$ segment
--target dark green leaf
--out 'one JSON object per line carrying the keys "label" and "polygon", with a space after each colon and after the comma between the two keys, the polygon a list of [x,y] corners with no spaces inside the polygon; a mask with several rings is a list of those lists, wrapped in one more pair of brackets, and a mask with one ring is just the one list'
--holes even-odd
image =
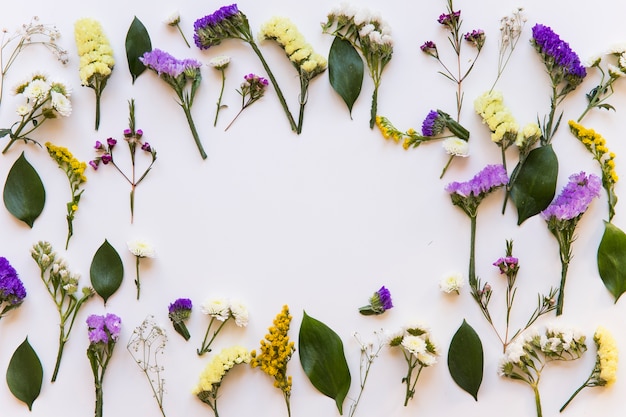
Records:
{"label": "dark green leaf", "polygon": [[555,194],[558,172],[558,160],[556,155],[553,150],[551,144],[533,149],[529,154],[522,166],[515,167],[520,170],[516,180],[512,185],[511,190],[511,198],[517,208],[518,216],[518,225],[522,224],[525,220],[539,213],[547,207],[551,202]]}
{"label": "dark green leaf", "polygon": [[35,221],[41,213],[44,207],[45,201],[45,189],[40,177],[34,168],[26,159],[23,152],[13,165],[8,174],[3,193],[4,204],[9,212],[18,219],[23,221],[32,228]]}
{"label": "dark green leaf", "polygon": [[105,304],[110,296],[119,288],[122,282],[124,272],[122,261],[118,253],[112,245],[106,239],[96,252],[92,261],[90,269],[90,276],[92,285],[97,294],[103,298]]}
{"label": "dark green leaf", "polygon": [[16,398],[27,404],[29,410],[32,410],[32,405],[39,395],[41,389],[43,378],[43,370],[41,362],[36,353],[26,338],[22,344],[17,348],[10,360],[7,371],[6,378],[7,384],[10,390]]}
{"label": "dark green leaf", "polygon": [[464,320],[462,324],[453,337],[450,346],[448,354],[448,368],[453,379],[460,387],[471,395],[472,395],[477,402],[477,396],[483,377],[483,363],[484,361],[482,343],[478,335],[472,327]]}
{"label": "dark green leaf", "polygon": [[626,290],[626,233],[611,223],[605,221],[605,230],[597,252],[597,261],[599,274],[605,286],[615,298],[615,303]]}
{"label": "dark green leaf", "polygon": [[614,106],[611,105],[607,103],[605,103],[597,105],[597,107],[603,109],[607,110],[611,110],[616,111],[614,107]]}
{"label": "dark green leaf", "polygon": [[323,394],[335,400],[338,409],[341,415],[344,400],[350,388],[351,378],[348,366],[345,358],[342,341],[336,333],[323,323],[309,316],[305,311],[299,333],[299,354],[301,364],[312,385]]}
{"label": "dark green leaf", "polygon": [[333,88],[342,98],[346,104],[351,115],[352,108],[360,93],[364,75],[364,64],[359,54],[350,42],[335,36],[329,53],[328,66],[330,83]]}
{"label": "dark green leaf", "polygon": [[11,129],[0,129],[0,138],[1,138],[11,133]]}
{"label": "dark green leaf", "polygon": [[139,59],[144,53],[152,50],[151,40],[147,30],[141,21],[135,16],[127,33],[125,44],[129,69],[132,76],[133,83],[143,73],[146,68],[144,64]]}

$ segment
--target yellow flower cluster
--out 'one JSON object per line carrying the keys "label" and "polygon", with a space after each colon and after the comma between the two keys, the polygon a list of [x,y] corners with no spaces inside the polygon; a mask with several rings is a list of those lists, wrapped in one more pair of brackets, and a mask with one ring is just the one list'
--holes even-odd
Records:
{"label": "yellow flower cluster", "polygon": [[107,79],[110,75],[115,63],[113,56],[113,51],[107,38],[103,31],[99,22],[90,18],[85,18],[78,20],[75,24],[75,41],[80,59],[79,70],[82,85],[87,86],[94,84],[94,75],[98,75],[102,79]]}
{"label": "yellow flower cluster", "polygon": [[274,17],[261,26],[258,37],[262,40],[267,39],[275,40],[284,50],[291,62],[310,79],[323,72],[327,66],[327,61],[325,57],[319,54],[314,52],[312,46],[308,44],[303,36],[298,30],[296,26],[287,18],[281,17]]}
{"label": "yellow flower cluster", "polygon": [[275,379],[274,386],[282,390],[286,398],[290,396],[292,384],[292,377],[286,375],[287,369],[287,365],[295,349],[294,342],[289,340],[288,333],[292,317],[289,313],[289,307],[285,305],[282,310],[275,318],[269,332],[261,342],[260,352],[258,355],[254,349],[251,353],[252,358],[250,363],[252,367],[260,367],[263,372]]}
{"label": "yellow flower cluster", "polygon": [[385,139],[393,139],[397,144],[404,136],[403,132],[396,129],[386,117],[380,116],[376,116],[376,124]]}
{"label": "yellow flower cluster", "polygon": [[605,327],[599,326],[594,335],[594,340],[597,347],[597,360],[599,363],[600,372],[599,376],[600,382],[599,380],[600,385],[610,385],[615,382],[618,363],[618,350],[615,340],[610,332]]}
{"label": "yellow flower cluster", "polygon": [[603,180],[611,184],[615,184],[618,180],[618,176],[615,171],[614,153],[609,151],[606,145],[606,140],[598,133],[592,129],[588,129],[571,119],[568,123],[572,132],[594,156],[594,158],[600,163],[603,175]]}
{"label": "yellow flower cluster", "polygon": [[87,179],[84,174],[87,164],[76,159],[73,155],[67,148],[56,146],[50,142],[46,142],[45,145],[49,154],[58,164],[60,168],[64,169],[71,183],[76,183],[78,184],[86,182]]}
{"label": "yellow flower cluster", "polygon": [[226,373],[236,365],[244,363],[250,363],[251,357],[250,353],[246,348],[239,346],[235,346],[224,349],[216,355],[212,359],[201,373],[198,384],[193,388],[192,392],[195,396],[204,393],[211,393],[216,394],[217,389]]}
{"label": "yellow flower cluster", "polygon": [[484,93],[475,100],[474,104],[475,112],[483,118],[483,123],[487,124],[492,133],[491,137],[492,141],[506,148],[512,144],[517,139],[519,127],[512,114],[504,105],[502,92],[490,91]]}

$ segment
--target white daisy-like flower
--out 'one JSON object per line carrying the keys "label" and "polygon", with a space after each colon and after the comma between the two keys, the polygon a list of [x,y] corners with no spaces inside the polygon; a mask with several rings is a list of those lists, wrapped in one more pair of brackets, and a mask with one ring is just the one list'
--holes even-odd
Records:
{"label": "white daisy-like flower", "polygon": [[207,300],[201,307],[201,312],[206,315],[209,315],[221,321],[227,320],[230,316],[230,303],[224,298],[218,298]]}
{"label": "white daisy-like flower", "polygon": [[55,91],[51,91],[52,106],[61,116],[65,117],[69,117],[72,112],[72,106],[70,100],[64,95]]}
{"label": "white daisy-like flower", "polygon": [[155,255],[155,250],[153,246],[148,242],[144,240],[140,239],[135,239],[137,240],[128,241],[127,246],[130,252],[134,255],[141,258],[153,258]]}
{"label": "white daisy-like flower", "polygon": [[16,110],[17,114],[21,117],[27,116],[32,110],[32,106],[31,106],[27,104],[22,104],[24,105],[19,105]]}
{"label": "white daisy-like flower", "polygon": [[608,64],[608,71],[610,76],[614,78],[618,78],[625,77],[626,75],[626,74],[621,68],[617,66],[612,64]]}
{"label": "white daisy-like flower", "polygon": [[401,344],[407,351],[416,356],[418,355],[427,353],[427,347],[425,339],[419,336],[406,335],[403,339]]}
{"label": "white daisy-like flower", "polygon": [[612,54],[622,54],[626,52],[626,42],[620,42],[612,45],[608,48],[607,53]]}
{"label": "white daisy-like flower", "polygon": [[42,79],[35,79],[29,83],[24,90],[23,93],[28,99],[33,101],[40,102],[44,100],[47,96],[51,88],[51,84]]}
{"label": "white daisy-like flower", "polygon": [[239,327],[246,327],[248,323],[249,316],[247,307],[242,303],[238,301],[231,301],[230,306],[230,311],[235,320],[236,325]]}
{"label": "white daisy-like flower", "polygon": [[209,61],[209,64],[213,67],[219,70],[226,68],[230,62],[230,57],[225,55],[221,55],[213,58]]}
{"label": "white daisy-like flower", "polygon": [[456,137],[452,137],[444,140],[442,144],[447,154],[452,155],[458,156],[465,157],[469,156],[469,142]]}
{"label": "white daisy-like flower", "polygon": [[462,274],[458,272],[453,272],[443,275],[439,283],[440,290],[446,293],[450,293],[454,292],[458,294],[460,290],[464,285],[464,280]]}
{"label": "white daisy-like flower", "polygon": [[589,57],[582,63],[584,67],[589,68],[598,65],[601,61],[604,54],[597,54]]}
{"label": "white daisy-like flower", "polygon": [[621,68],[626,68],[626,53],[619,55],[618,63]]}
{"label": "white daisy-like flower", "polygon": [[173,10],[167,17],[164,21],[164,23],[171,26],[175,26],[179,24],[180,22],[180,12],[177,10]]}
{"label": "white daisy-like flower", "polygon": [[389,345],[395,340],[397,341],[404,337],[405,332],[404,329],[398,329],[394,331],[385,331],[383,335],[385,342],[385,344]]}
{"label": "white daisy-like flower", "polygon": [[417,357],[418,361],[424,366],[426,367],[431,366],[437,363],[437,358],[436,356],[432,354],[427,352],[428,353],[418,354]]}
{"label": "white daisy-like flower", "polygon": [[353,20],[356,26],[360,26],[369,22],[370,22],[371,18],[371,13],[369,9],[365,8],[361,8],[354,16]]}

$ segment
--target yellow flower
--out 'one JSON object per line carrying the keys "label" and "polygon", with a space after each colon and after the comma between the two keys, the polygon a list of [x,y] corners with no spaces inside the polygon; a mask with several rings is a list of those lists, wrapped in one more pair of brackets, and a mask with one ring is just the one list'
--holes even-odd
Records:
{"label": "yellow flower", "polygon": [[614,383],[616,379],[617,368],[618,364],[618,350],[615,340],[610,332],[605,327],[599,326],[594,335],[594,340],[597,347],[597,361],[599,364],[600,372],[599,377],[601,385],[610,385]]}
{"label": "yellow flower", "polygon": [[595,130],[586,128],[580,124],[572,120],[568,122],[571,131],[592,154],[601,167],[603,175],[602,179],[605,187],[611,187],[617,182],[618,177],[614,170],[615,166],[614,157],[615,159],[615,154],[606,147],[606,140],[598,133]]}
{"label": "yellow flower", "polygon": [[246,348],[239,346],[235,346],[226,348],[212,358],[200,375],[198,384],[192,390],[194,396],[204,392],[214,392],[215,394],[227,372],[236,365],[244,363],[250,363],[251,358],[250,353]]}

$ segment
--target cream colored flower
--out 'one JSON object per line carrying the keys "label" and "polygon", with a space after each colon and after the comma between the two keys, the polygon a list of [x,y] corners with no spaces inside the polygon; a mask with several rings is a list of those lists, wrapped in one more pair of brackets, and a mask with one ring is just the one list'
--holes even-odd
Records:
{"label": "cream colored flower", "polygon": [[249,316],[247,307],[242,303],[238,301],[231,301],[230,306],[230,311],[235,320],[236,325],[239,327],[246,327],[248,323]]}
{"label": "cream colored flower", "polygon": [[155,255],[155,250],[153,246],[148,242],[144,240],[140,239],[135,239],[137,240],[128,241],[127,246],[130,252],[134,255],[141,258],[153,258]]}
{"label": "cream colored flower", "polygon": [[70,116],[72,112],[72,106],[70,100],[64,95],[55,91],[51,91],[51,100],[52,106],[61,116],[66,117]]}
{"label": "cream colored flower", "polygon": [[221,321],[225,321],[229,318],[231,313],[230,308],[230,303],[224,298],[216,298],[205,301],[201,307],[201,312],[206,315],[209,315]]}
{"label": "cream colored flower", "polygon": [[457,156],[465,157],[469,156],[469,142],[459,138],[455,137],[445,139],[442,143],[443,147],[447,154]]}
{"label": "cream colored flower", "polygon": [[442,291],[446,293],[450,293],[454,292],[458,294],[460,290],[464,285],[464,282],[462,274],[458,272],[454,272],[446,274],[442,277],[439,283],[439,286]]}
{"label": "cream colored flower", "polygon": [[407,351],[416,356],[418,355],[427,353],[427,347],[426,342],[424,338],[420,336],[407,335],[403,339],[401,344]]}
{"label": "cream colored flower", "polygon": [[219,70],[224,69],[229,65],[230,61],[231,60],[229,56],[224,55],[220,55],[213,58],[209,61],[209,64],[213,67]]}
{"label": "cream colored flower", "polygon": [[180,16],[180,12],[177,10],[173,10],[167,17],[164,21],[164,23],[171,26],[175,26],[179,24],[181,19]]}

